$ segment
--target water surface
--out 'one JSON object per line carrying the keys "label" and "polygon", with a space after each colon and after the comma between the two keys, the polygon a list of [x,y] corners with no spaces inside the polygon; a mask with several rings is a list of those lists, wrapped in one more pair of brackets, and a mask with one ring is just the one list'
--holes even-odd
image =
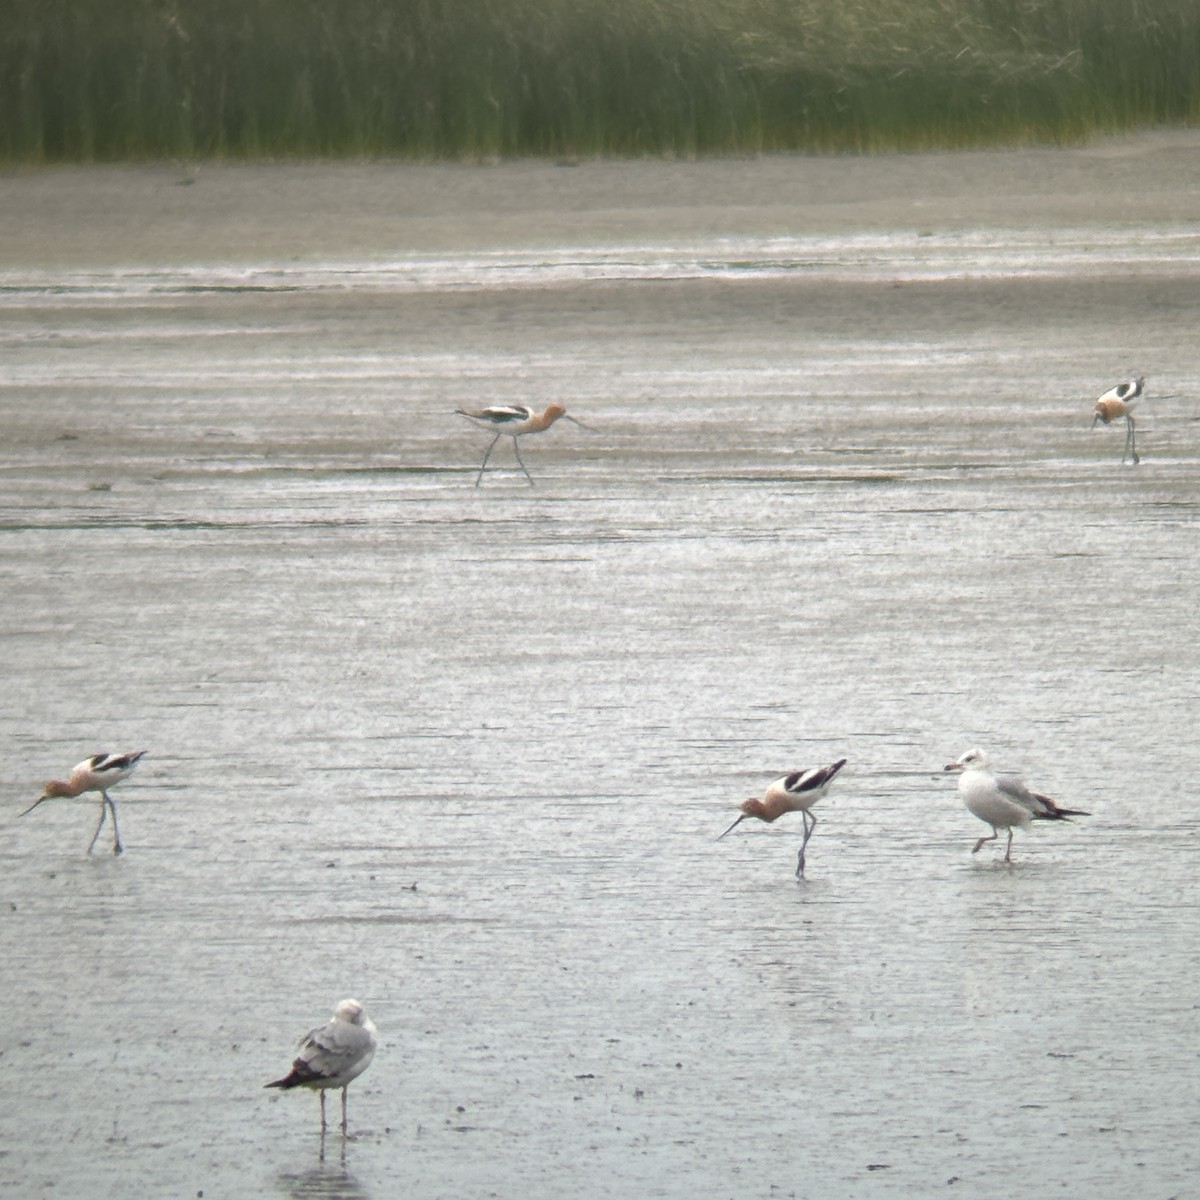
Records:
{"label": "water surface", "polygon": [[[15,1095],[0,1119],[0,1181],[12,1195],[608,1197],[1190,1195],[1195,1175],[1196,814],[1184,784],[1195,772],[1198,279],[1193,147],[1184,135],[1052,153],[716,163],[206,169],[186,188],[165,168],[37,173],[0,180],[15,237],[0,238],[0,521],[9,795],[0,931],[11,1026],[2,1051]],[[363,999],[382,1036],[375,1064],[350,1090],[351,1139],[316,1137],[316,1098],[261,1090],[287,1066],[295,1038],[347,995]],[[975,743],[1088,819],[1021,834],[1005,867],[939,768]],[[145,765],[118,793],[128,853],[84,857],[96,804],[60,801],[18,820],[42,780],[95,751],[145,748]],[[749,827],[715,843],[739,802],[788,769],[844,756],[850,764],[821,807],[803,884],[793,879],[798,823]],[[474,489],[487,438],[452,413],[455,406],[556,400],[597,429],[560,424],[523,444],[530,488],[504,444]],[[1149,376],[1136,468],[1120,463],[1123,429],[1088,429],[1093,396],[1134,369]]]}

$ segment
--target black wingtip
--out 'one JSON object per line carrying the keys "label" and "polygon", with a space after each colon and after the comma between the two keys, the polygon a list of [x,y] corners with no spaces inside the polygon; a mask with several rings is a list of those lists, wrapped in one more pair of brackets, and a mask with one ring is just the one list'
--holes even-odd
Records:
{"label": "black wingtip", "polygon": [[1041,796],[1035,793],[1035,797],[1047,805],[1047,812],[1033,814],[1033,820],[1065,820],[1072,817],[1093,815],[1088,811],[1082,810],[1072,810],[1059,807],[1053,804],[1048,797]]}
{"label": "black wingtip", "polygon": [[286,1077],[265,1084],[263,1088],[275,1088],[286,1090],[299,1086],[305,1082],[305,1079],[300,1076],[298,1072],[294,1071]]}
{"label": "black wingtip", "polygon": [[277,1088],[285,1090],[305,1085],[318,1078],[318,1073],[314,1071],[306,1064],[298,1060],[294,1064],[288,1075],[277,1080],[264,1085],[265,1088]]}

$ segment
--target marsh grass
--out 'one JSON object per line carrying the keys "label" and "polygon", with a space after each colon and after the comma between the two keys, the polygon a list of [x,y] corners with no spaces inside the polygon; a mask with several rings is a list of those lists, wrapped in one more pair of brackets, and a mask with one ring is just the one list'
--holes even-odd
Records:
{"label": "marsh grass", "polygon": [[1142,125],[1187,122],[1200,114],[1200,5],[1193,0],[675,0],[106,0],[7,0],[0,30],[0,157],[10,161],[111,160],[152,157],[397,155],[470,158],[518,155],[694,155],[782,150],[876,150],[1071,140]]}

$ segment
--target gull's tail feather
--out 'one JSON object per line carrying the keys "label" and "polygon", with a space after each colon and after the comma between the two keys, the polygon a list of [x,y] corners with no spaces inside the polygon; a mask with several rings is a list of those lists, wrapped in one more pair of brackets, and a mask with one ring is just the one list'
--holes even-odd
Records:
{"label": "gull's tail feather", "polygon": [[278,1080],[265,1084],[264,1088],[272,1088],[289,1089],[310,1083],[315,1079],[319,1078],[319,1074],[311,1069],[306,1063],[296,1063],[288,1075]]}
{"label": "gull's tail feather", "polygon": [[1090,812],[1083,810],[1073,810],[1060,807],[1049,797],[1042,794],[1033,793],[1035,799],[1043,805],[1046,811],[1032,814],[1034,820],[1063,820],[1077,816],[1091,816]]}

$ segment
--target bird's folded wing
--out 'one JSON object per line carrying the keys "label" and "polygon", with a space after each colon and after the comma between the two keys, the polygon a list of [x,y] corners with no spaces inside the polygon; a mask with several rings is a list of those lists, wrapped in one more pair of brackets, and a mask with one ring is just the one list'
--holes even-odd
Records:
{"label": "bird's folded wing", "polygon": [[835,776],[843,763],[839,763],[835,765],[806,769],[793,772],[786,777],[784,785],[789,792],[803,792],[815,790],[821,787]]}
{"label": "bird's folded wing", "polygon": [[1046,808],[1039,797],[1028,788],[1019,776],[1010,774],[995,776],[997,788],[1003,795],[1035,815],[1045,812]]}
{"label": "bird's folded wing", "polygon": [[303,1064],[313,1078],[328,1078],[340,1075],[362,1058],[374,1045],[374,1037],[363,1027],[345,1022],[336,1022],[319,1027],[309,1032],[300,1042],[301,1050],[295,1065]]}

